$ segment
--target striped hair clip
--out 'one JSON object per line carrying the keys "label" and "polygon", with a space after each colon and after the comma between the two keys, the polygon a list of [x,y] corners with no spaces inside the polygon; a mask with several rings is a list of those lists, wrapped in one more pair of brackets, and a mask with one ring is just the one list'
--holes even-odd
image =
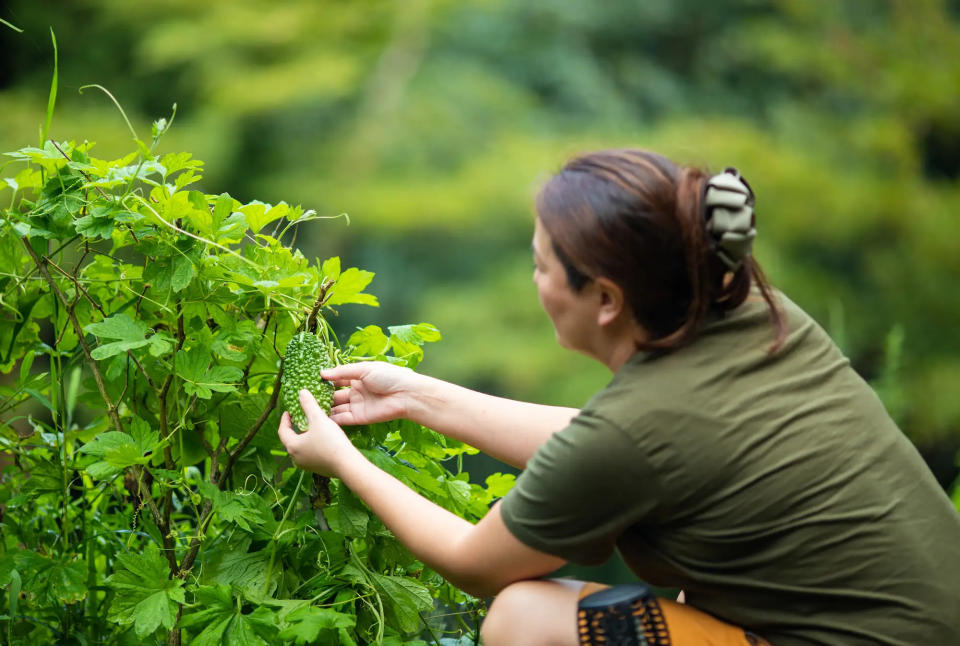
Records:
{"label": "striped hair clip", "polygon": [[754,208],[754,195],[752,189],[736,168],[728,168],[723,172],[713,176],[707,181],[703,201],[707,231],[710,235],[711,248],[730,271],[736,271],[751,253],[753,241],[756,235]]}

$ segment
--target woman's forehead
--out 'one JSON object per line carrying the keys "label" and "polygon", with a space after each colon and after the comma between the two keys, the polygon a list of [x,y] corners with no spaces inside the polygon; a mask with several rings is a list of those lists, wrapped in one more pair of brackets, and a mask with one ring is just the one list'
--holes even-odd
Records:
{"label": "woman's forehead", "polygon": [[545,229],[539,224],[539,220],[538,218],[531,242],[531,250],[538,255],[542,255],[546,253],[549,248],[549,236]]}

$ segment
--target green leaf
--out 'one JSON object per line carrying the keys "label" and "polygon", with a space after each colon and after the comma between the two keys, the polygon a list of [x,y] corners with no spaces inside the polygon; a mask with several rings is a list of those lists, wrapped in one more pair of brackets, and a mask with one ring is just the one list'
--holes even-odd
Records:
{"label": "green leaf", "polygon": [[212,216],[212,222],[214,230],[219,229],[225,220],[233,213],[234,209],[235,200],[226,193],[222,193],[218,197],[213,209]]}
{"label": "green leaf", "polygon": [[145,323],[133,320],[127,313],[118,313],[97,323],[90,324],[84,327],[84,331],[94,335],[101,339],[118,339],[118,341],[101,345],[92,351],[91,356],[97,360],[106,358],[146,345],[150,342],[145,337],[149,328]]}
{"label": "green leaf", "polygon": [[285,216],[290,212],[290,206],[282,202],[274,206],[255,201],[238,208],[239,212],[243,213],[250,228],[253,233],[259,232],[263,227],[272,222]]}
{"label": "green leaf", "polygon": [[96,360],[104,359],[119,354],[125,353],[126,351],[138,348],[148,344],[149,341],[144,340],[142,341],[128,341],[108,343],[97,347],[91,353],[91,357]]}
{"label": "green leaf", "polygon": [[387,328],[391,335],[390,340],[395,355],[400,356],[412,353],[420,352],[419,347],[425,343],[439,341],[441,337],[439,330],[433,325],[426,323],[392,326]]}
{"label": "green leaf", "polygon": [[398,326],[391,326],[387,328],[393,336],[405,343],[420,345],[427,342],[436,342],[442,339],[440,332],[436,327],[428,323],[421,323]]}
{"label": "green leaf", "polygon": [[420,612],[431,610],[433,606],[433,599],[428,589],[422,584],[416,581],[405,577],[380,575],[373,573],[372,577],[374,585],[383,597],[388,623],[402,632],[408,633],[416,631],[420,624]]}
{"label": "green leaf", "polygon": [[112,215],[116,208],[112,205],[98,205],[90,210],[88,214],[77,219],[74,224],[78,233],[90,238],[100,238],[107,239],[111,236],[114,226],[114,221]]}
{"label": "green leaf", "polygon": [[471,494],[470,485],[467,481],[454,478],[447,478],[443,480],[446,491],[456,511],[462,511],[469,503]]}
{"label": "green leaf", "polygon": [[78,560],[66,563],[59,561],[55,562],[44,575],[51,594],[62,603],[69,604],[79,602],[87,596],[86,575],[86,564],[82,561]]}
{"label": "green leaf", "polygon": [[222,584],[211,586],[200,586],[196,593],[196,601],[190,608],[200,608],[195,612],[188,612],[182,618],[178,626],[187,629],[202,626],[206,627],[190,641],[191,646],[218,646],[225,644],[244,646],[261,646],[268,643],[276,634],[278,621],[275,612],[262,606],[248,614],[241,613],[240,606],[234,599],[230,586]]}
{"label": "green leaf", "polygon": [[351,267],[339,274],[336,282],[330,290],[328,304],[333,305],[352,303],[364,304],[378,307],[378,301],[376,297],[362,292],[370,283],[374,276],[373,272]]}
{"label": "green leaf", "polygon": [[370,514],[357,497],[345,487],[339,487],[336,496],[337,503],[326,508],[325,513],[331,528],[335,531],[345,536],[362,538],[366,535]]}
{"label": "green leaf", "polygon": [[243,371],[238,368],[230,366],[218,366],[210,367],[211,353],[203,347],[194,347],[187,350],[178,351],[176,357],[176,374],[184,380],[184,392],[189,395],[196,395],[202,399],[208,399],[212,397],[212,391],[223,392],[230,392],[236,389],[235,383],[243,377]]}
{"label": "green leaf", "polygon": [[122,625],[133,624],[138,638],[152,634],[160,626],[170,630],[176,622],[177,604],[185,602],[184,581],[178,578],[171,579],[168,564],[155,544],[149,543],[142,553],[117,553],[119,566],[111,576],[106,579],[106,584],[116,592],[110,607],[108,619]]}
{"label": "green leaf", "polygon": [[9,595],[8,608],[11,616],[16,615],[18,608],[19,598],[22,588],[22,579],[19,572],[14,568],[9,574],[5,581],[1,584],[9,589]]}
{"label": "green leaf", "polygon": [[148,283],[152,294],[167,294],[171,288],[172,270],[172,264],[165,261],[147,262],[142,273],[143,280]]}
{"label": "green leaf", "polygon": [[207,482],[202,482],[198,484],[199,493],[212,501],[214,512],[218,513],[223,521],[235,523],[247,531],[252,531],[251,525],[263,525],[265,520],[251,498],[255,493],[241,495],[228,491],[220,491],[214,484]]}
{"label": "green leaf", "polygon": [[[231,397],[222,409],[221,434],[238,439],[244,437],[254,422],[259,418],[269,401],[269,395],[264,393],[246,395],[242,397]],[[256,434],[251,442],[251,445],[268,449],[283,449],[276,433],[261,432]],[[275,409],[264,423],[265,427],[277,428],[281,411]]]}
{"label": "green leaf", "polygon": [[141,456],[155,450],[159,444],[160,440],[158,431],[151,428],[148,422],[138,417],[133,417],[129,426],[131,435]]}
{"label": "green leaf", "polygon": [[134,320],[125,313],[118,313],[99,322],[87,325],[84,329],[85,332],[93,334],[99,338],[112,338],[130,341],[142,340],[148,328],[146,324]]}
{"label": "green leaf", "polygon": [[45,408],[51,412],[55,412],[54,406],[44,394],[32,388],[24,388],[23,390]]}
{"label": "green leaf", "polygon": [[320,276],[322,280],[328,280],[336,282],[339,279],[341,271],[341,262],[338,256],[330,257],[322,263],[320,270]]}
{"label": "green leaf", "polygon": [[487,477],[485,481],[489,493],[493,496],[498,498],[506,495],[511,490],[514,485],[516,480],[516,476],[512,474],[505,474],[497,472]]}
{"label": "green leaf", "polygon": [[53,492],[62,494],[62,472],[59,466],[48,460],[41,459],[37,459],[29,466],[29,476],[23,486],[23,490],[27,493],[36,495]]}
{"label": "green leaf", "polygon": [[179,292],[186,288],[197,274],[192,260],[187,255],[177,255],[172,258],[172,264],[171,287],[174,292]]}
{"label": "green leaf", "polygon": [[[261,593],[266,583],[270,561],[269,549],[265,549],[253,552],[248,552],[251,542],[249,537],[230,543],[223,551],[208,556],[201,582],[205,584],[216,584],[231,585],[250,595],[255,596]],[[271,589],[276,586],[275,577],[272,577]]]}
{"label": "green leaf", "polygon": [[384,354],[388,351],[390,346],[388,337],[385,335],[380,327],[375,325],[369,325],[351,334],[346,344],[356,346],[355,354],[366,356],[375,356]]}
{"label": "green leaf", "polygon": [[86,579],[86,563],[81,560],[69,560],[69,555],[54,559],[30,550],[13,550],[6,553],[0,563],[0,584],[5,585],[21,584],[24,591],[58,605],[75,603],[85,598],[87,594]]}
{"label": "green leaf", "polygon": [[409,420],[403,419],[395,421],[399,426],[398,432],[408,449],[417,451],[436,460],[441,460],[447,457],[444,447],[445,439],[437,433]]}
{"label": "green leaf", "polygon": [[192,159],[192,154],[188,152],[181,152],[179,153],[168,153],[161,158],[160,163],[166,170],[168,175],[186,169],[198,168],[203,166],[203,161]]}
{"label": "green leaf", "polygon": [[391,332],[390,343],[394,356],[402,360],[398,361],[414,369],[422,359],[424,353],[421,347],[424,343],[438,341],[441,337],[439,331],[433,325],[426,323],[392,326],[387,329]]}
{"label": "green leaf", "polygon": [[234,212],[227,217],[219,226],[215,234],[215,240],[220,243],[235,243],[240,241],[247,229],[247,223],[244,214],[238,212]]}
{"label": "green leaf", "polygon": [[356,617],[329,609],[312,606],[305,606],[290,612],[284,619],[289,625],[281,631],[278,637],[284,640],[294,640],[297,645],[315,643],[322,631],[353,627],[356,623]]}
{"label": "green leaf", "polygon": [[360,450],[370,461],[383,470],[409,485],[416,490],[426,493],[428,498],[442,497],[447,495],[445,488],[438,480],[425,473],[416,470],[400,462],[396,458],[381,450]]}
{"label": "green leaf", "polygon": [[157,436],[155,432],[151,434],[149,430],[137,439],[125,433],[114,431],[109,431],[101,433],[91,442],[80,448],[79,452],[100,458],[100,461],[90,464],[86,468],[87,473],[96,479],[102,479],[110,477],[120,472],[125,468],[135,464],[146,464],[150,459],[143,457],[141,446],[150,445],[150,451],[156,445]]}
{"label": "green leaf", "polygon": [[176,190],[179,190],[202,179],[201,175],[197,173],[196,174],[192,168],[177,176],[174,183]]}
{"label": "green leaf", "polygon": [[165,355],[173,346],[174,339],[165,333],[156,333],[148,339],[150,343],[149,351],[151,356],[158,357]]}
{"label": "green leaf", "polygon": [[3,154],[21,160],[38,162],[43,159],[56,160],[60,161],[64,158],[54,149],[49,150],[33,147],[25,147],[14,151]]}

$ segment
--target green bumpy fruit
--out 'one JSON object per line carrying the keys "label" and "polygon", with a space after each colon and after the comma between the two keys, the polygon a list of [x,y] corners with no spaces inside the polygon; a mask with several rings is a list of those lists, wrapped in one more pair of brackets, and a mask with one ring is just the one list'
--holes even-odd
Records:
{"label": "green bumpy fruit", "polygon": [[320,373],[321,369],[333,367],[328,354],[321,341],[316,335],[301,331],[291,339],[285,351],[279,398],[282,406],[290,414],[293,424],[301,431],[307,431],[308,422],[305,414],[299,403],[299,390],[306,389],[312,393],[323,410],[329,414],[333,399],[333,384],[321,378]]}

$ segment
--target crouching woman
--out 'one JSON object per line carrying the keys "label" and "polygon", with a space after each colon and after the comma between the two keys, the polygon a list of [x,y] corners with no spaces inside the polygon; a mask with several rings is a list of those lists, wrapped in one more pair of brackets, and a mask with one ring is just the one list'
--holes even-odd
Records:
{"label": "crouching woman", "polygon": [[[769,286],[750,252],[755,233],[754,194],[734,169],[714,176],[643,150],[612,150],[578,156],[545,184],[538,197],[533,241],[534,283],[560,345],[604,363],[614,376],[580,411],[496,398],[383,363],[358,363],[322,372],[339,387],[328,418],[307,393],[301,398],[310,421],[308,432],[296,434],[285,414],[278,433],[297,466],[341,479],[419,559],[474,596],[496,596],[482,630],[485,645],[668,644],[679,646],[770,644],[775,646],[880,644],[901,646],[960,643],[960,517],[912,445],[823,330],[787,297]],[[514,489],[475,526],[426,500],[366,460],[339,428],[399,418],[411,419],[524,470]],[[598,584],[543,578],[567,562],[598,564],[616,549],[640,580],[684,591],[686,604],[655,597],[643,586],[610,589]]]}

